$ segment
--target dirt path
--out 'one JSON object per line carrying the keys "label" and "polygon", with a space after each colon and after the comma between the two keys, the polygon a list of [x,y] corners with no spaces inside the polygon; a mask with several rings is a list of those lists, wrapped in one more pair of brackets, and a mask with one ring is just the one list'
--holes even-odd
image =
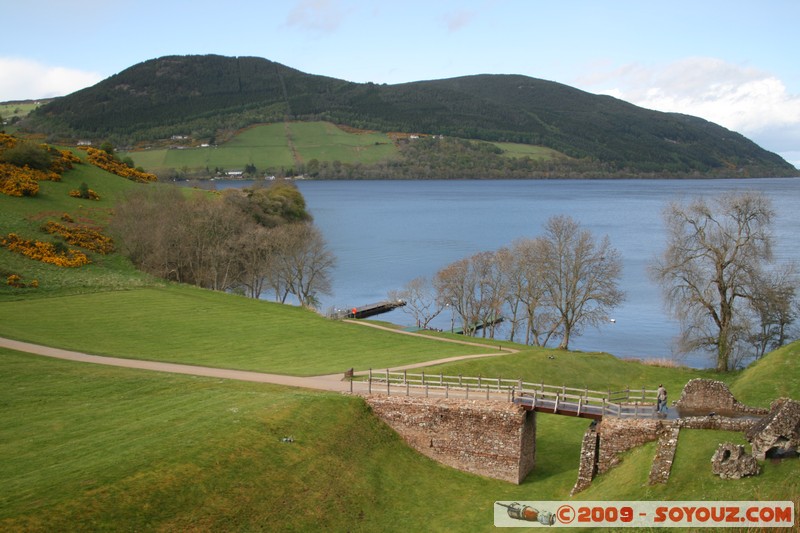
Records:
{"label": "dirt path", "polygon": [[[303,377],[182,364],[94,355],[80,352],[56,348],[0,337],[0,347],[43,356],[73,361],[171,373],[282,385],[328,391],[343,392],[351,390],[349,382],[343,380],[343,374]],[[498,347],[498,352],[483,354],[457,356],[390,368],[393,372],[461,360],[502,355],[516,352],[516,350]],[[353,321],[358,324],[386,330],[397,333],[423,337],[432,340],[457,343],[472,346],[486,346],[481,344],[449,339],[439,339],[411,332],[406,332],[369,323]],[[355,374],[364,374],[368,371],[360,371]]]}

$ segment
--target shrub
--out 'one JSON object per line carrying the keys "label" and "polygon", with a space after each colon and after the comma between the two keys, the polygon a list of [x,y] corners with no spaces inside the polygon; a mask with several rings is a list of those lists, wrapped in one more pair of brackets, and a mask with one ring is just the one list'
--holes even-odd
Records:
{"label": "shrub", "polygon": [[5,247],[11,251],[18,253],[35,260],[64,267],[79,267],[90,263],[90,261],[84,253],[77,250],[69,249],[65,249],[59,252],[59,244],[64,248],[62,243],[53,243],[38,241],[33,241],[22,239],[15,233],[10,233],[0,241],[0,246]]}
{"label": "shrub", "polygon": [[78,190],[70,190],[69,196],[78,198],[94,200],[99,200],[100,196],[96,192],[89,188],[85,182],[82,182]]}
{"label": "shrub", "polygon": [[50,234],[61,236],[64,240],[70,244],[84,248],[104,255],[113,252],[113,240],[94,229],[84,226],[77,225],[69,226],[51,221],[45,224],[43,229]]}
{"label": "shrub", "polygon": [[12,274],[7,277],[7,285],[12,287],[19,288],[38,288],[39,284],[37,278],[28,283],[23,282],[22,277],[16,274]]}
{"label": "shrub", "polygon": [[145,183],[157,181],[157,177],[153,174],[140,171],[129,167],[104,150],[100,150],[91,147],[87,147],[88,160],[92,164],[102,169],[119,176],[124,177],[133,181]]}
{"label": "shrub", "polygon": [[0,163],[0,193],[12,196],[37,196],[39,189],[39,185],[34,176],[39,172],[26,167],[21,168],[9,163]]}

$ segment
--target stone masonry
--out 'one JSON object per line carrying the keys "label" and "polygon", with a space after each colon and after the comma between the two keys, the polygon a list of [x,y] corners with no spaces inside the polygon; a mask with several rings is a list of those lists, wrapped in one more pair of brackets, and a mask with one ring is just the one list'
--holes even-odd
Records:
{"label": "stone masonry", "polygon": [[787,398],[779,398],[772,403],[769,414],[752,427],[746,434],[746,438],[751,444],[753,454],[757,459],[764,460],[770,453],[779,456],[796,456],[800,447],[800,402]]}
{"label": "stone masonry", "polygon": [[694,411],[704,415],[713,412],[719,414],[743,414],[764,415],[768,411],[764,409],[751,407],[738,402],[724,382],[699,378],[691,380],[684,386],[680,399],[674,404],[679,411]]}
{"label": "stone masonry", "polygon": [[535,448],[536,414],[511,403],[480,400],[458,400],[454,399],[372,395],[365,399],[375,413],[407,441],[409,445],[421,453],[439,462],[460,470],[517,484],[522,482],[534,466]]}

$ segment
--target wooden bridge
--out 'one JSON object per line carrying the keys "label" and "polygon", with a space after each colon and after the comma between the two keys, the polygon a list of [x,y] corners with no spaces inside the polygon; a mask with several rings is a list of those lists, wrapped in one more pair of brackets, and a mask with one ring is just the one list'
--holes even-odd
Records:
{"label": "wooden bridge", "polygon": [[522,406],[525,410],[599,420],[606,416],[629,418],[651,418],[656,416],[656,390],[632,389],[601,391],[527,382],[517,379],[456,376],[437,374],[394,372],[388,370],[382,371],[369,370],[367,375],[351,379],[349,392],[363,394],[379,394],[509,401]]}

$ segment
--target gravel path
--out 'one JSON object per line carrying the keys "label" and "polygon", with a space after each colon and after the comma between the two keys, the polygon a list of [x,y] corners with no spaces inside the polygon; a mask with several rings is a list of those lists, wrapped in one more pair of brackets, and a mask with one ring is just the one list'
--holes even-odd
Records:
{"label": "gravel path", "polygon": [[[56,348],[4,338],[0,337],[0,347],[43,356],[73,361],[180,374],[274,384],[328,391],[345,392],[350,390],[350,382],[343,380],[343,373],[321,376],[303,377],[182,364],[94,355],[80,352]],[[515,350],[497,347],[499,351],[485,354],[458,356],[390,368],[393,371],[405,370],[460,360],[501,355],[517,352]],[[466,345],[487,347],[481,344],[450,339],[440,339],[415,333],[398,330],[364,322],[352,321],[358,324],[391,331],[396,333],[423,337],[427,339],[445,342],[453,342]],[[355,374],[363,374],[368,371],[360,371]]]}

